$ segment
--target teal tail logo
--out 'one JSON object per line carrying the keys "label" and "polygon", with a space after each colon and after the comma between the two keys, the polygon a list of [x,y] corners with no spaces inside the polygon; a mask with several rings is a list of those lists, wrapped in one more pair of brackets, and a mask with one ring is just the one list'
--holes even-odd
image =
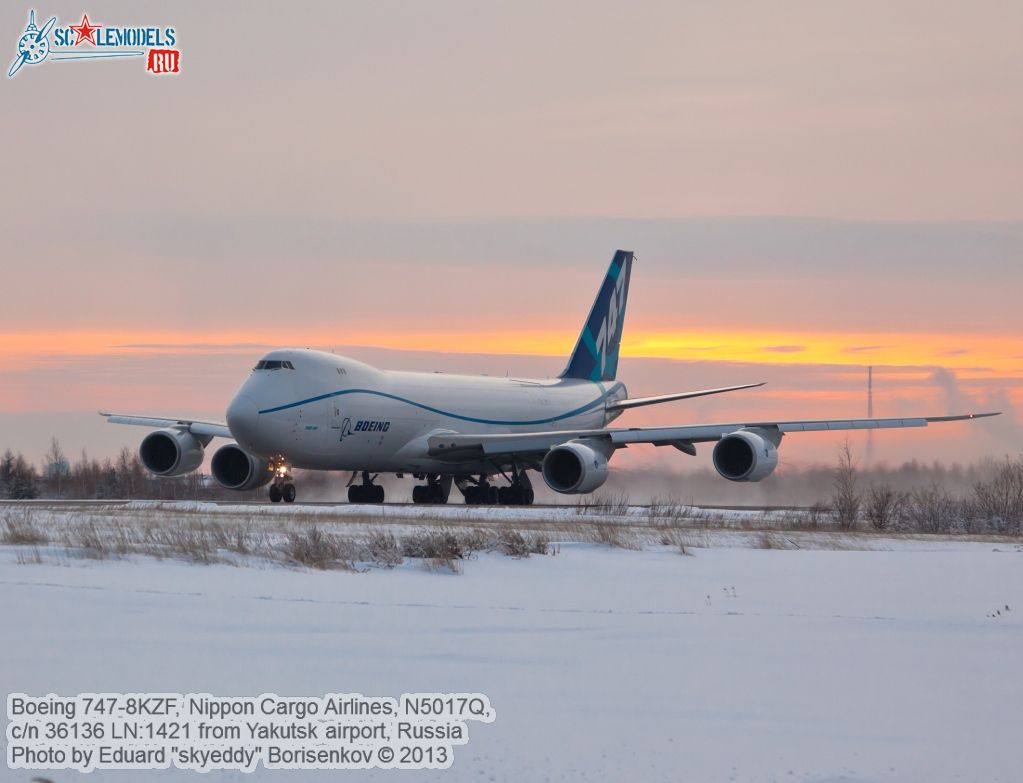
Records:
{"label": "teal tail logo", "polygon": [[634,254],[628,251],[619,250],[615,254],[568,364],[560,377],[599,381],[613,381],[616,376],[631,270]]}

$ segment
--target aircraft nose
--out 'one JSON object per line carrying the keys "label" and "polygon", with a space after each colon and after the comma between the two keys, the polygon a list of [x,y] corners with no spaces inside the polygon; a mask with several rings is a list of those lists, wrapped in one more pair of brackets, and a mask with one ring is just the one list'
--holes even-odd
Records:
{"label": "aircraft nose", "polygon": [[236,439],[251,439],[251,435],[255,430],[258,417],[258,407],[252,397],[244,393],[240,393],[231,400],[226,413],[227,425]]}

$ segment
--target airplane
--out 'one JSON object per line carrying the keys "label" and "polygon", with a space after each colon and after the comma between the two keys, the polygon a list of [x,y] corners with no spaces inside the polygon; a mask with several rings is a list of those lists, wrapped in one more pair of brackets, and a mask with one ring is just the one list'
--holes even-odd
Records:
{"label": "airplane", "polygon": [[225,423],[100,412],[109,422],[158,428],[143,439],[138,452],[144,467],[157,476],[180,476],[200,468],[212,438],[231,439],[213,454],[210,473],[222,487],[246,492],[269,485],[269,501],[293,503],[297,494],[291,469],[352,471],[347,497],[351,503],[384,503],[385,490],[376,480],[380,474],[410,475],[421,482],[413,488],[414,503],[447,503],[454,485],[468,504],[532,505],[535,495],[528,473],[538,471],[549,488],[561,494],[590,494],[606,482],[613,453],[636,443],[670,447],[695,456],[697,443],[713,443],[712,462],[719,475],[732,482],[757,482],[772,474],[778,463],[778,448],[784,436],[796,432],[905,428],[998,415],[989,413],[903,418],[785,421],[746,421],[737,423],[615,428],[607,426],[628,409],[759,387],[762,382],[631,399],[617,372],[634,253],[616,251],[566,367],[556,379],[508,378],[384,370],[336,354],[306,349],[273,350],[260,359],[227,407]]}

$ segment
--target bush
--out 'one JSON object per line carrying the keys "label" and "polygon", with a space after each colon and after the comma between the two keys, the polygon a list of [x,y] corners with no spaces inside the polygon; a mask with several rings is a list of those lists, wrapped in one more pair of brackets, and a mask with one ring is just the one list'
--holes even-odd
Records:
{"label": "bush", "polygon": [[905,499],[904,494],[896,490],[888,484],[871,486],[868,493],[864,510],[864,515],[873,529],[880,532],[890,530],[898,519],[902,516]]}
{"label": "bush", "polygon": [[986,520],[994,532],[1016,535],[1020,535],[1023,522],[1023,458],[999,464],[994,475],[988,480],[981,480],[975,483],[973,489],[973,501],[977,513]]}
{"label": "bush", "polygon": [[912,532],[935,533],[959,531],[966,527],[969,510],[967,504],[952,497],[947,490],[935,482],[927,486],[916,489],[909,495],[906,504],[905,522]]}

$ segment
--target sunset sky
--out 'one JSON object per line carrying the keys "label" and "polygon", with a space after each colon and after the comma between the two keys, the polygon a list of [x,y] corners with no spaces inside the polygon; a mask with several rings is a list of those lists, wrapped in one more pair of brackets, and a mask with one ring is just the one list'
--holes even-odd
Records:
{"label": "sunset sky", "polygon": [[[217,417],[262,351],[285,344],[331,349],[385,366],[503,374],[557,375],[615,248],[636,251],[620,372],[634,395],[765,380],[763,389],[628,413],[623,424],[865,415],[866,366],[874,365],[877,416],[1003,410],[1001,419],[925,432],[883,433],[874,442],[878,459],[968,460],[1023,451],[1023,184],[1023,7],[1018,2],[548,3],[413,2],[256,4],[58,3],[38,8],[39,15],[77,24],[86,9],[93,24],[176,27],[183,73],[154,78],[136,61],[45,62],[4,80],[0,147],[3,164],[0,443],[39,459],[53,434],[70,450],[106,454],[139,441],[141,430],[104,425],[95,410]],[[782,454],[793,464],[832,458],[836,440],[820,435],[786,441]],[[12,59],[31,6],[7,2],[0,11],[0,28]],[[669,459],[651,448],[624,461]]]}

